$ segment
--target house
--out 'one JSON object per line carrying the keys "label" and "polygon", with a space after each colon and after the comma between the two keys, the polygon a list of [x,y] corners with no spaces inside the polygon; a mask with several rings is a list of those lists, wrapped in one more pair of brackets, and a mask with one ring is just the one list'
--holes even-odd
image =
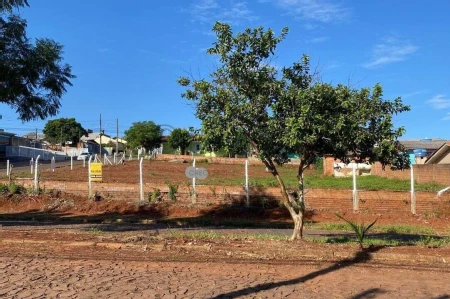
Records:
{"label": "house", "polygon": [[405,148],[410,156],[411,162],[413,164],[424,164],[428,157],[429,157],[438,149],[445,143],[448,141],[443,139],[438,139],[424,138],[426,139],[408,140],[400,140],[400,142]]}
{"label": "house", "polygon": [[[175,149],[171,147],[168,143],[168,136],[162,136],[161,139],[161,145],[160,150],[162,154],[180,154],[178,149]],[[199,154],[201,149],[201,146],[199,141],[191,141],[187,149],[186,150],[186,154],[194,153],[195,154]]]}
{"label": "house", "polygon": [[450,141],[449,141],[445,143],[432,154],[427,158],[424,164],[450,164]]}
{"label": "house", "polygon": [[[114,154],[116,147],[116,138],[112,138],[108,135],[104,134],[100,135],[99,133],[88,133],[88,136],[81,136],[80,141],[79,147],[87,148],[89,153],[98,154],[100,151],[100,141],[102,145],[102,154]],[[119,152],[124,151],[127,146],[127,142],[123,139],[118,138],[118,142]]]}
{"label": "house", "polygon": [[5,132],[3,129],[0,129],[0,157],[2,157],[6,156],[6,146],[8,146],[12,145],[12,138],[17,134]]}

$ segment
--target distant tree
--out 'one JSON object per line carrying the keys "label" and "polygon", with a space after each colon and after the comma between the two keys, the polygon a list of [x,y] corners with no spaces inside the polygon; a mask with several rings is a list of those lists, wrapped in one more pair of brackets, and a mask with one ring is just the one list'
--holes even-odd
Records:
{"label": "distant tree", "polygon": [[127,141],[127,145],[131,148],[143,147],[148,150],[152,150],[160,146],[161,142],[162,131],[161,126],[157,125],[151,121],[145,121],[133,123],[129,129],[125,131],[125,140]]}
{"label": "distant tree", "polygon": [[[397,140],[404,132],[403,128],[394,128],[393,115],[410,110],[399,98],[392,101],[382,99],[382,87],[378,84],[373,88],[353,89],[347,86],[312,82],[315,75],[310,73],[309,57],[305,56],[298,62],[280,71],[271,64],[277,46],[286,36],[288,29],[284,28],[280,36],[276,36],[272,30],[265,31],[262,27],[246,30],[234,36],[230,25],[217,22],[212,29],[216,34],[216,41],[207,53],[219,56],[219,67],[209,75],[210,80],[202,79],[193,81],[189,78],[183,77],[178,80],[180,85],[188,87],[183,97],[194,102],[196,115],[202,122],[202,134],[207,138],[214,138],[240,132],[245,135],[261,160],[279,184],[283,203],[288,210],[294,222],[294,229],[292,239],[302,238],[305,211],[304,172],[318,157],[328,154],[347,162],[351,159],[358,161],[380,162],[398,169],[409,168],[408,156]],[[297,171],[298,187],[292,190],[288,189],[278,170],[278,166],[288,162],[288,153],[295,153],[301,158]]]}
{"label": "distant tree", "polygon": [[173,130],[168,138],[168,143],[172,148],[176,149],[180,149],[181,154],[184,155],[192,140],[191,136],[188,130],[180,128],[177,128]]}
{"label": "distant tree", "polygon": [[77,122],[75,118],[59,118],[47,122],[43,130],[43,132],[47,141],[53,144],[64,143],[68,141],[72,142],[72,144],[77,144],[81,136],[87,135],[87,131]]}
{"label": "distant tree", "polygon": [[70,79],[75,78],[70,65],[63,63],[63,46],[49,38],[37,39],[33,43],[26,35],[27,22],[18,15],[13,13],[13,9],[28,6],[28,2],[24,0],[0,0],[0,102],[6,104],[14,109],[22,121],[28,121],[36,119],[43,119],[57,114],[61,106],[60,100],[66,91],[66,86],[72,86]]}

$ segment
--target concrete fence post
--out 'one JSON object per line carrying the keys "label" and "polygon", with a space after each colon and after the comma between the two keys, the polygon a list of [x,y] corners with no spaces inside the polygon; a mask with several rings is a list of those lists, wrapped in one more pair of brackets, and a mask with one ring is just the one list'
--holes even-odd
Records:
{"label": "concrete fence post", "polygon": [[414,174],[413,165],[411,165],[410,172],[411,176],[410,180],[411,186],[410,194],[411,200],[411,213],[415,215],[416,213],[416,203],[415,188],[414,183],[415,185],[414,178]]}

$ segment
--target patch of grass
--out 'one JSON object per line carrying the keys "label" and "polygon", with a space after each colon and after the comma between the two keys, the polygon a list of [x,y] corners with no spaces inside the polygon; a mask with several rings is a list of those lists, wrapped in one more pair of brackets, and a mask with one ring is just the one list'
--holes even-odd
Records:
{"label": "patch of grass", "polygon": [[[304,179],[306,187],[312,189],[329,189],[352,190],[352,177],[347,177],[339,178],[323,175],[323,172],[317,171],[308,171],[305,175]],[[410,191],[410,180],[391,179],[375,176],[361,176],[357,178],[358,189],[370,191],[384,190],[393,191]],[[278,168],[280,174],[288,188],[297,188],[298,184],[296,175],[297,171],[296,167],[292,165],[286,165]],[[210,175],[202,184],[209,185],[237,185],[242,186],[245,182],[243,172],[241,176],[237,176],[233,178],[218,178]],[[249,186],[254,187],[278,187],[278,184],[274,177],[268,173],[264,176],[258,177],[252,177],[250,167],[250,177]],[[436,183],[416,183],[415,186],[416,191],[424,191],[435,192],[447,186],[440,185]]]}
{"label": "patch of grass", "polygon": [[[367,246],[390,246],[394,247],[401,246],[420,246],[437,247],[441,247],[450,244],[450,237],[442,237],[444,238],[430,236],[426,236],[421,238],[420,240],[403,240],[384,238],[374,238],[369,237],[364,240],[363,244]],[[352,244],[360,244],[357,240],[348,236],[341,236],[337,237],[322,237],[306,238],[310,241],[316,243],[320,243],[335,244],[339,243]]]}
{"label": "patch of grass", "polygon": [[[424,235],[430,235],[436,233],[434,229],[430,227],[425,226],[405,225],[380,225],[373,228],[374,232],[394,234],[403,234]],[[324,222],[326,223],[311,224],[310,227],[316,229],[334,231],[349,231],[351,230],[347,224],[343,223],[330,223]]]}
{"label": "patch of grass", "polygon": [[176,230],[172,230],[168,229],[170,239],[171,238],[186,238],[190,239],[207,240],[218,239],[224,237],[223,235],[212,231],[207,231],[189,232]]}
{"label": "patch of grass", "polygon": [[88,232],[94,234],[104,234],[104,231],[100,229],[95,227],[92,227],[88,229]]}
{"label": "patch of grass", "polygon": [[375,231],[380,232],[394,234],[424,234],[428,235],[435,234],[434,228],[422,226],[404,225],[381,225],[376,228]]}
{"label": "patch of grass", "polygon": [[283,241],[287,241],[291,238],[288,236],[279,235],[271,234],[256,234],[258,235],[253,235],[249,236],[250,238],[258,240],[276,240]]}

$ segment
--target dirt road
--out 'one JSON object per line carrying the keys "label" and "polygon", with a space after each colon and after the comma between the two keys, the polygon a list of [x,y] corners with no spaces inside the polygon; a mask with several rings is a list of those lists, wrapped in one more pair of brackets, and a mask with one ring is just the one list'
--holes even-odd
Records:
{"label": "dirt road", "polygon": [[55,259],[50,256],[30,258],[19,257],[0,257],[0,297],[17,298],[371,298],[450,298],[449,274],[427,269],[409,269],[386,267],[337,266],[328,264],[308,265],[231,264],[225,263],[197,263],[187,262],[171,263],[136,261],[112,260],[68,259]]}

